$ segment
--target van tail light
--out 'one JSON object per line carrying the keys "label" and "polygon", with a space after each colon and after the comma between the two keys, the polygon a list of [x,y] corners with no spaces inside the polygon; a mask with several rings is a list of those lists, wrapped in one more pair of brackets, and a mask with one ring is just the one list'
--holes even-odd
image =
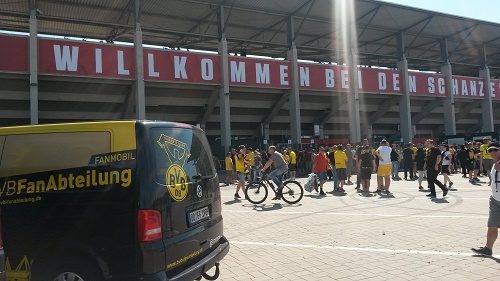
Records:
{"label": "van tail light", "polygon": [[138,210],[138,242],[144,242],[157,240],[162,238],[161,216],[160,212],[152,210]]}

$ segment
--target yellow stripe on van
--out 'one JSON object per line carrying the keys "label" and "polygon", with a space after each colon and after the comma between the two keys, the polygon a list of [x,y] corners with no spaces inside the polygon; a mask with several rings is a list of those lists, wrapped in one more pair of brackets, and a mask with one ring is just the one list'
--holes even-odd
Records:
{"label": "yellow stripe on van", "polygon": [[52,133],[90,132],[110,132],[111,138],[111,152],[130,150],[136,150],[136,140],[135,127],[136,121],[105,121],[101,122],[93,122],[71,123],[53,124],[33,125],[9,127],[0,127],[0,136],[9,135],[37,134]]}

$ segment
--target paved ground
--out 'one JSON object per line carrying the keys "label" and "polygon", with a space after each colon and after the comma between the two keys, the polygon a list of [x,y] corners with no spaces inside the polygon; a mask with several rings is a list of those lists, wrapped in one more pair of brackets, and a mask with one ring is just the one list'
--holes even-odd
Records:
{"label": "paved ground", "polygon": [[[486,183],[474,186],[459,175],[453,175],[454,188],[443,200],[442,193],[438,191],[438,198],[432,200],[427,198],[424,192],[419,192],[417,182],[399,181],[393,182],[391,188],[392,196],[379,195],[363,196],[355,191],[353,186],[347,186],[345,195],[328,193],[326,197],[320,197],[314,192],[306,195],[299,204],[276,203],[269,199],[261,205],[256,206],[246,201],[233,200],[235,186],[222,187],[225,234],[231,244],[231,250],[222,263],[220,280],[500,280],[500,256],[489,258],[473,256],[469,247],[484,246],[488,208],[489,188]],[[333,182],[326,182],[326,191],[332,191]],[[376,186],[374,176],[371,187]]]}

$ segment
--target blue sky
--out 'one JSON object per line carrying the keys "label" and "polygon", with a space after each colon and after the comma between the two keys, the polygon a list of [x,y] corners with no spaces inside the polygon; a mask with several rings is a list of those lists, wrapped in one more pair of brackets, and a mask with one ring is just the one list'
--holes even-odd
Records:
{"label": "blue sky", "polygon": [[449,14],[465,17],[487,21],[496,23],[500,23],[500,0],[421,0],[380,0],[383,1],[408,6]]}

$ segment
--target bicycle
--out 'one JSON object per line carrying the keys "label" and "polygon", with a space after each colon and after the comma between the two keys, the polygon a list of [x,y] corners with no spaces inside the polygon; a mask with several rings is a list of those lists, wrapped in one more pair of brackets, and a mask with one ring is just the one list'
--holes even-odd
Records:
{"label": "bicycle", "polygon": [[[269,191],[268,192],[269,187],[273,190],[276,196],[278,196],[278,191],[267,172],[260,177],[260,180],[251,182],[246,186],[245,191],[245,198],[250,202],[254,204],[259,204],[265,201],[267,198]],[[284,186],[281,194],[281,198],[288,204],[293,204],[298,203],[302,199],[304,194],[304,190],[302,186],[299,182],[291,180],[285,180],[283,183]]]}

